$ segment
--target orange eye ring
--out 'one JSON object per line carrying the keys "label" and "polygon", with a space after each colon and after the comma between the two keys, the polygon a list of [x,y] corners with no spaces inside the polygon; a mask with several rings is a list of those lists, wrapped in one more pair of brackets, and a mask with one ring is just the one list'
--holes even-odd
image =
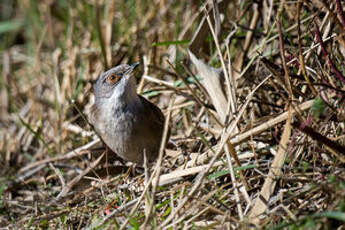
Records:
{"label": "orange eye ring", "polygon": [[114,74],[110,74],[107,78],[108,82],[112,84],[114,84],[118,82],[120,78],[118,75]]}

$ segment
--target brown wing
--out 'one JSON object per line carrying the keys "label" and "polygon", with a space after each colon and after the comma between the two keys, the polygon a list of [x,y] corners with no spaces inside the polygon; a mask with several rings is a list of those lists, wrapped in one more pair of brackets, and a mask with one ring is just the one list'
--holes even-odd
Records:
{"label": "brown wing", "polygon": [[163,130],[165,118],[161,110],[155,105],[140,95],[139,96],[139,97],[145,108],[146,107],[152,108],[150,110],[146,110],[146,112],[149,114],[145,114],[149,117],[152,118],[153,121],[157,122],[157,125],[162,126],[162,128]]}

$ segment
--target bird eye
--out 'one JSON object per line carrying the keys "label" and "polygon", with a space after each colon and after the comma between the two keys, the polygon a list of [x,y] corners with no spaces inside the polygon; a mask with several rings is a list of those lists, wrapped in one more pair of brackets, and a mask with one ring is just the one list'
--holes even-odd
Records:
{"label": "bird eye", "polygon": [[120,78],[118,75],[114,74],[110,74],[107,78],[107,79],[110,84],[114,84],[118,82]]}

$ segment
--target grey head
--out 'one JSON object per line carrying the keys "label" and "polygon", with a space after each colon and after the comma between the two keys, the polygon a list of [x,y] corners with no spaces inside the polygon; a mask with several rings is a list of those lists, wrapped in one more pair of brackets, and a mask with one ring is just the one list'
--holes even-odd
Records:
{"label": "grey head", "polygon": [[116,99],[123,99],[125,100],[130,98],[136,96],[136,88],[135,79],[131,77],[133,74],[133,70],[140,64],[138,63],[131,64],[133,65],[123,64],[119,65],[105,72],[99,77],[97,81],[94,85],[94,91],[96,102],[96,104],[105,102],[106,101]]}

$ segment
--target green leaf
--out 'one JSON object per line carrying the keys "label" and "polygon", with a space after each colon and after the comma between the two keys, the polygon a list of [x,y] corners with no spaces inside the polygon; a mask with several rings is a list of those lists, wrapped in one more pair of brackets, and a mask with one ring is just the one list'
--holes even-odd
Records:
{"label": "green leaf", "polygon": [[248,169],[254,168],[258,168],[258,165],[252,164],[243,166],[239,167],[236,167],[234,168],[235,172]]}
{"label": "green leaf", "polygon": [[49,223],[48,220],[44,219],[42,221],[41,219],[40,226],[41,228],[46,229],[49,227]]}
{"label": "green leaf", "polygon": [[210,179],[215,179],[222,176],[227,175],[229,174],[229,170],[220,170],[222,171],[218,171],[209,175],[208,178],[208,179],[212,180]]}
{"label": "green leaf", "polygon": [[324,217],[334,219],[340,221],[345,222],[345,214],[344,212],[336,211],[330,211],[326,212],[318,213],[311,216],[314,217]]}
{"label": "green leaf", "polygon": [[177,45],[186,44],[190,42],[189,40],[177,40],[175,41],[156,42],[151,45],[153,46],[162,46]]}
{"label": "green leaf", "polygon": [[204,144],[215,154],[216,153],[214,149],[213,150],[212,146],[205,137],[205,136],[201,134],[198,130],[196,130],[197,134],[201,139],[201,140],[203,143]]}
{"label": "green leaf", "polygon": [[170,205],[164,213],[163,212],[163,217],[164,217],[168,216],[171,212],[171,208]]}
{"label": "green leaf", "polygon": [[8,32],[15,31],[21,28],[23,25],[24,24],[23,21],[16,20],[12,20],[10,21],[6,21],[0,22],[0,34]]}
{"label": "green leaf", "polygon": [[6,185],[5,187],[5,184],[1,184],[3,185],[0,185],[0,208],[2,208],[3,204],[3,193],[5,189]]}
{"label": "green leaf", "polygon": [[27,226],[26,224],[26,229],[32,229],[29,227],[31,227],[34,221],[34,217],[32,215],[29,220]]}
{"label": "green leaf", "polygon": [[23,126],[24,125],[37,139],[43,143],[45,147],[49,150],[49,148],[47,144],[39,133],[33,130],[33,128],[29,125],[31,124],[26,123],[19,115],[18,117],[19,119]]}
{"label": "green leaf", "polygon": [[319,118],[320,116],[321,115],[325,113],[326,104],[322,98],[318,97],[316,97],[313,102],[311,109],[311,110],[313,113],[315,118]]}
{"label": "green leaf", "polygon": [[81,70],[79,75],[78,76],[77,83],[74,94],[74,100],[77,100],[79,94],[83,87],[83,80],[85,73],[85,65],[84,61],[81,65]]}
{"label": "green leaf", "polygon": [[129,221],[131,225],[134,229],[139,230],[140,226],[138,222],[135,218],[131,217],[129,217]]}
{"label": "green leaf", "polygon": [[160,92],[158,91],[147,91],[143,92],[143,95],[148,98],[156,96],[160,94]]}
{"label": "green leaf", "polygon": [[182,80],[178,80],[174,81],[174,86],[178,88],[181,87],[185,86],[185,85]]}
{"label": "green leaf", "polygon": [[[208,178],[209,179],[215,179],[222,176],[229,174],[229,170],[220,170],[222,171],[218,171],[209,175]],[[257,168],[259,166],[255,165],[247,165],[243,166],[234,168],[235,173],[236,172],[242,170],[253,168]]]}
{"label": "green leaf", "polygon": [[169,199],[166,200],[160,203],[156,204],[155,208],[156,206],[156,209],[159,209],[164,206],[169,205],[169,203],[172,201]]}

